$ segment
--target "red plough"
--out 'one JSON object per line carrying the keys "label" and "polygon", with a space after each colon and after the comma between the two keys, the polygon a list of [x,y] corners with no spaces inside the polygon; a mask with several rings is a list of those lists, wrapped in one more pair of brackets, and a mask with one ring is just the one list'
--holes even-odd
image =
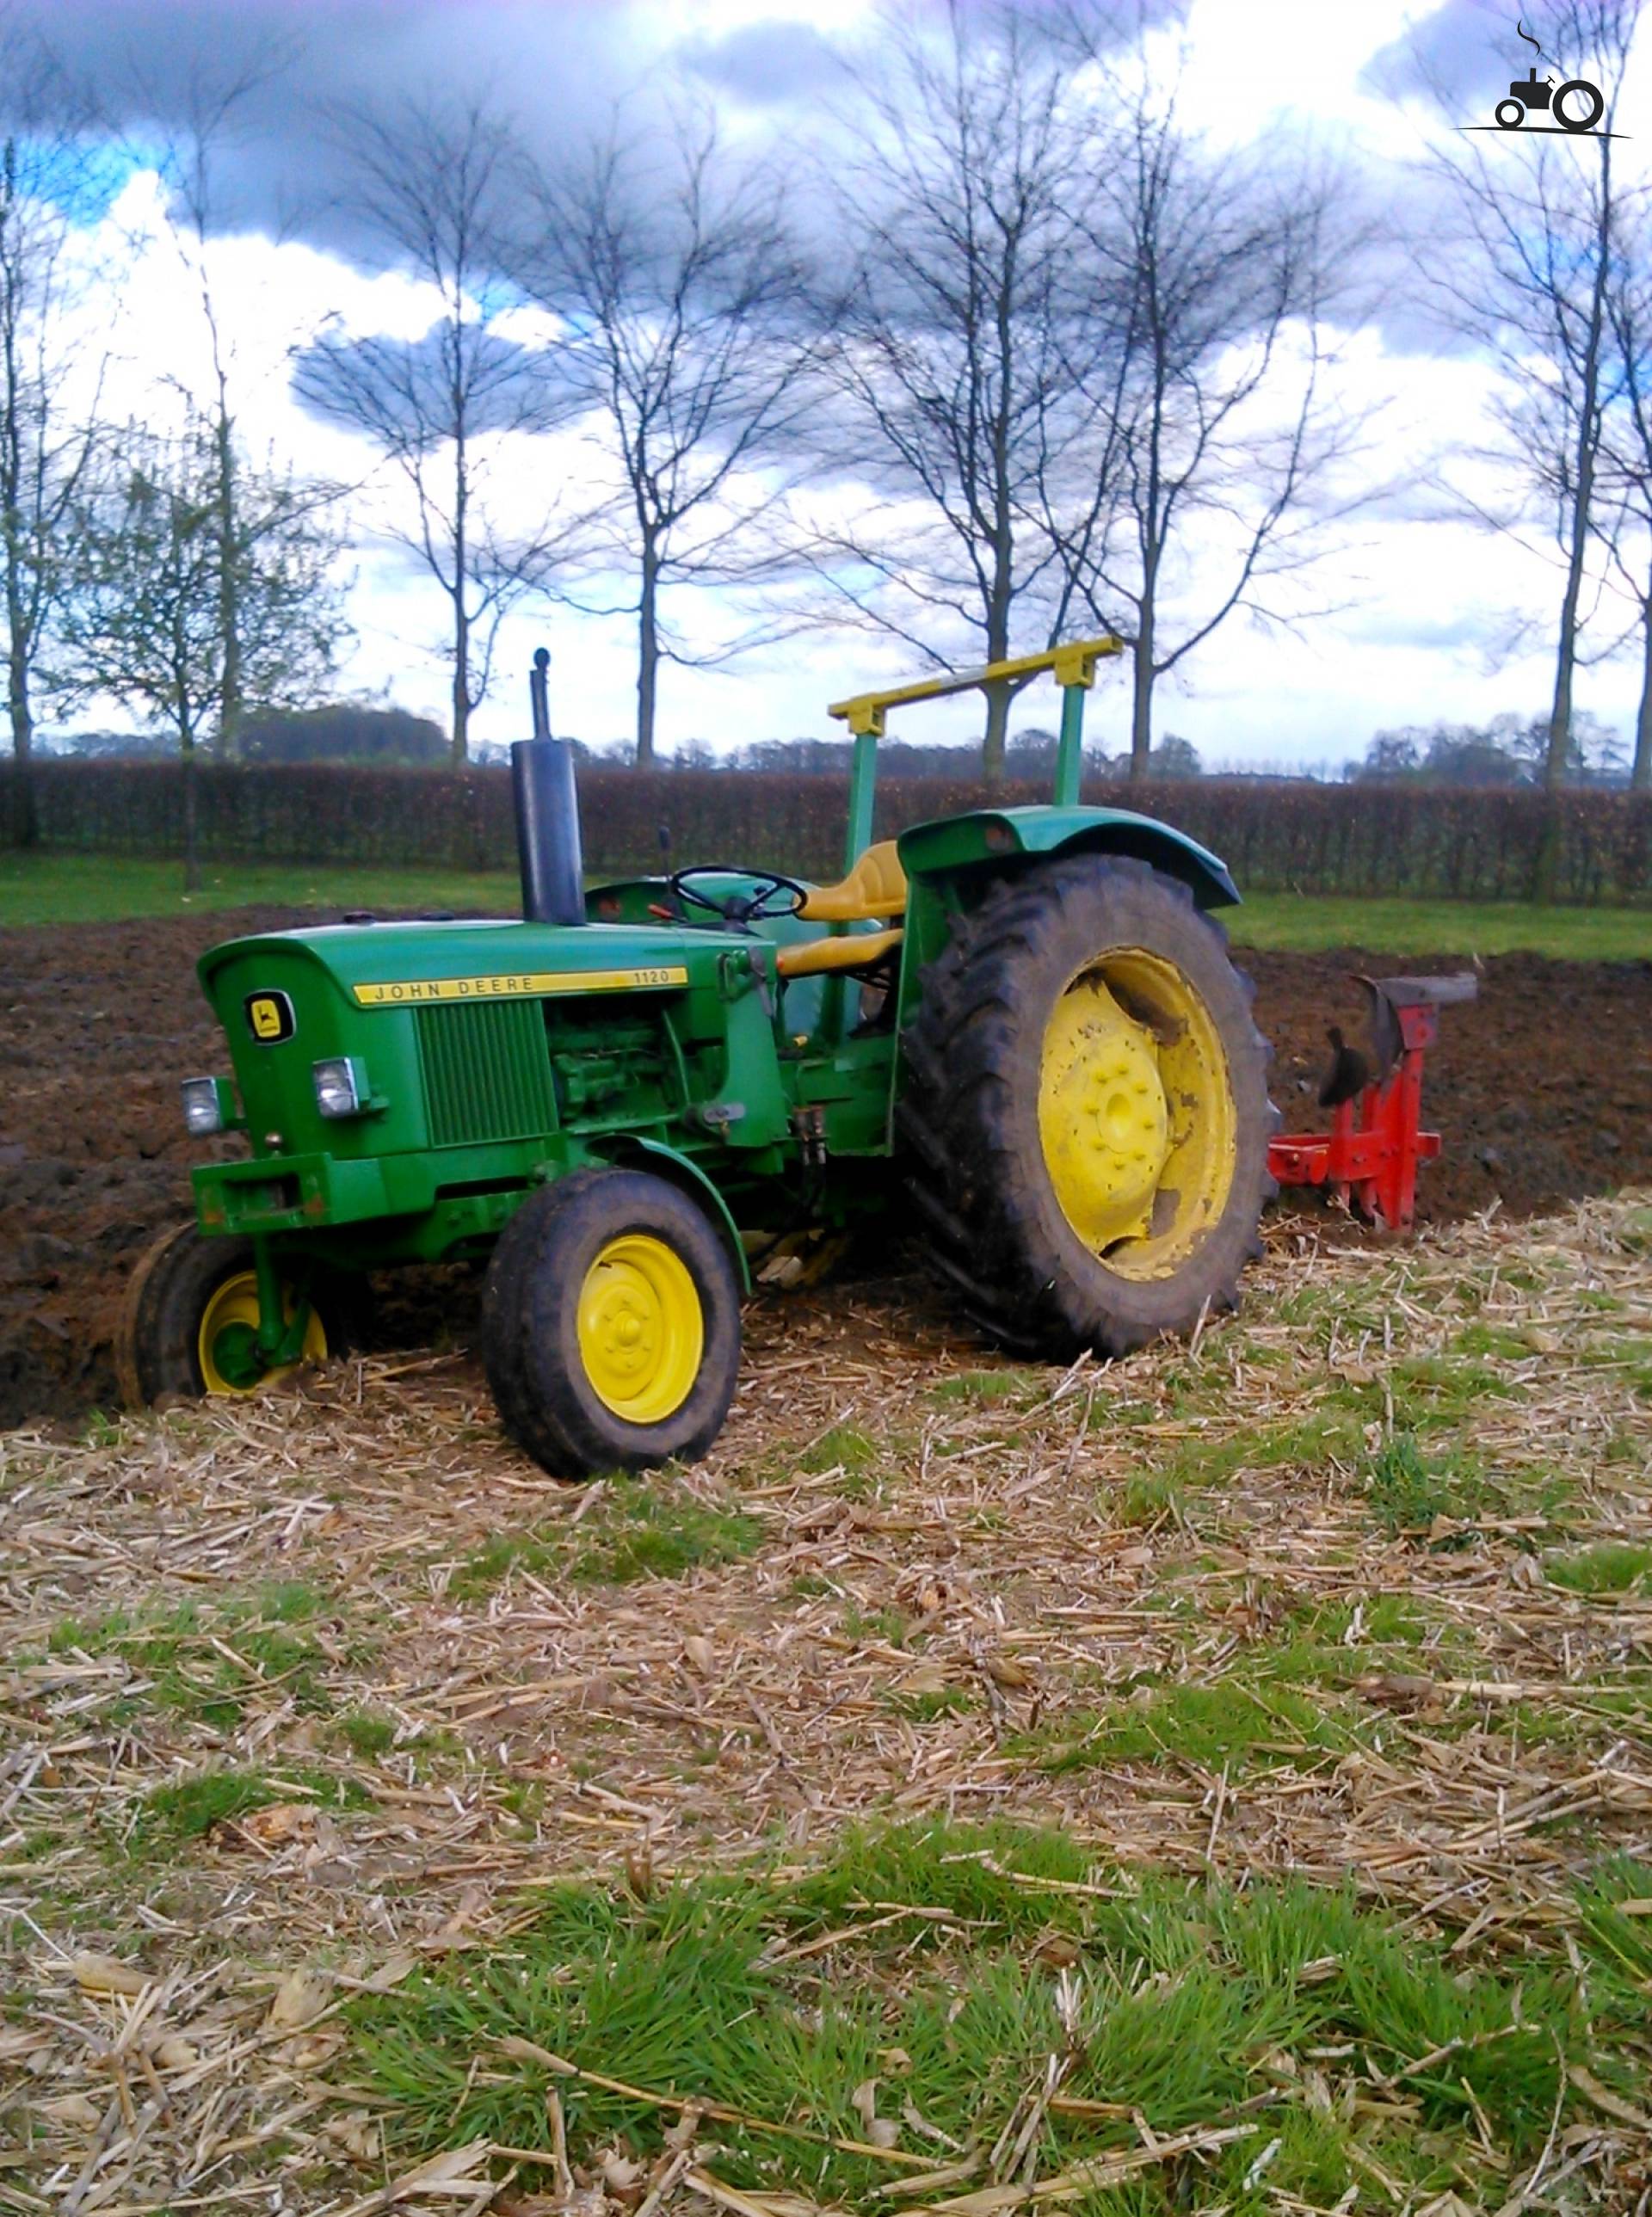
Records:
{"label": "red plough", "polygon": [[1437,1040],[1440,1007],[1475,999],[1478,985],[1471,973],[1449,977],[1357,978],[1371,999],[1372,1077],[1356,1096],[1336,1106],[1328,1133],[1276,1136],[1269,1146],[1269,1170],[1280,1186],[1327,1185],[1377,1226],[1396,1232],[1410,1229],[1414,1220],[1418,1165],[1440,1154],[1441,1136],[1421,1128],[1422,1076],[1426,1052]]}

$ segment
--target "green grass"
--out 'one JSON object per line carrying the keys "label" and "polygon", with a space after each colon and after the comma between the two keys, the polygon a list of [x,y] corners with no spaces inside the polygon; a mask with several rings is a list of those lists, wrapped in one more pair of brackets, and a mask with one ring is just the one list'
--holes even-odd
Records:
{"label": "green grass", "polygon": [[[1123,2195],[1090,2197],[1084,2208],[1158,2217],[1193,2206],[1249,2213],[1284,2206],[1328,2208],[1353,2185],[1370,2202],[1362,2155],[1404,2183],[1408,2200],[1465,2184],[1475,2207],[1506,2193],[1507,2165],[1531,2162],[1556,2118],[1597,2121],[1563,2075],[1578,2063],[1628,2097],[1643,2065],[1649,1936],[1618,1905],[1652,1890],[1652,1870],[1628,1862],[1606,1866],[1581,1890],[1575,1968],[1554,1942],[1507,1965],[1476,1952],[1460,1961],[1347,1893],[1259,1878],[1243,1888],[1098,1871],[1062,1832],[938,1825],[851,1832],[821,1868],[707,1875],[639,1902],[605,1883],[556,1884],[505,1949],[450,1954],[388,1992],[353,2001],[356,2082],[381,2105],[398,2164],[485,2136],[517,2149],[548,2147],[547,2092],[559,2093],[575,2163],[614,2143],[648,2160],[675,2114],[568,2075],[551,2075],[535,2050],[652,2092],[725,2104],[744,2121],[719,2121],[709,2169],[736,2188],[805,2193],[813,2205],[865,2208],[903,2170],[825,2143],[866,2138],[853,2090],[872,2079],[879,2116],[918,2115],[963,2148],[988,2150],[1055,2054],[1068,2059],[1061,2095],[1103,2113],[1046,2115],[1032,2143],[1036,2177],[1142,2143],[1132,2110],[1159,2135],[1238,2119],[1256,2129],[1187,2169],[1149,2165]],[[1033,1950],[1055,1934],[1072,1960],[1062,1987]],[[1243,2185],[1247,2171],[1276,2139],[1264,2196]],[[1405,2106],[1356,2097],[1392,2080]],[[908,2125],[900,2148],[945,2160]],[[1498,2151],[1482,2171],[1478,2118]],[[899,1905],[945,1914],[905,1918]]]}
{"label": "green grass", "polygon": [[739,1512],[708,1508],[685,1494],[671,1492],[654,1484],[614,1480],[597,1512],[572,1528],[553,1522],[521,1531],[497,1533],[471,1555],[455,1575],[451,1589],[457,1598],[476,1598],[494,1589],[517,1568],[541,1579],[583,1584],[617,1584],[681,1577],[696,1567],[714,1567],[752,1553],[761,1541],[764,1528],[758,1520]]}
{"label": "green grass", "polygon": [[362,1709],[349,1712],[337,1719],[334,1729],[337,1738],[357,1757],[368,1761],[388,1751],[394,1744],[397,1728],[394,1720],[377,1711]]}
{"label": "green grass", "polygon": [[975,1696],[964,1687],[949,1686],[914,1693],[895,1692],[887,1697],[894,1713],[915,1724],[925,1724],[971,1712],[976,1706]]}
{"label": "green grass", "polygon": [[[254,904],[382,910],[448,908],[510,915],[517,912],[518,892],[514,874],[325,866],[207,863],[199,892],[186,897],[179,861],[47,852],[0,854],[0,927],[189,913]],[[1401,954],[1449,953],[1492,954],[1526,949],[1561,958],[1605,960],[1652,956],[1652,908],[1544,908],[1525,905],[1259,894],[1225,918],[1239,946],[1307,950],[1346,946]]]}
{"label": "green grass", "polygon": [[1013,1367],[963,1371],[941,1380],[930,1390],[928,1399],[942,1408],[960,1404],[973,1407],[990,1407],[1008,1403],[1025,1405],[1048,1398],[1054,1373]]}
{"label": "green grass", "polygon": [[1370,1459],[1366,1481],[1373,1515],[1381,1529],[1390,1537],[1426,1535],[1437,1517],[1467,1524],[1487,1509],[1488,1490],[1476,1473],[1457,1456],[1426,1457],[1414,1436],[1400,1432]]}
{"label": "green grass", "polygon": [[875,1465],[879,1455],[878,1445],[864,1432],[854,1427],[842,1424],[831,1427],[813,1442],[795,1459],[795,1469],[806,1474],[819,1475],[841,1468],[849,1476],[867,1473]]}
{"label": "green grass", "polygon": [[1247,1683],[1229,1677],[1210,1683],[1176,1683],[1148,1687],[1098,1711],[1064,1715],[1040,1738],[1029,1740],[1027,1751],[1050,1775],[1126,1763],[1190,1762],[1212,1771],[1240,1772],[1255,1763],[1315,1764],[1357,1745],[1362,1731],[1356,1714],[1318,1695],[1309,1695],[1283,1683]]}
{"label": "green grass", "polygon": [[166,1841],[202,1839],[216,1827],[282,1800],[296,1800],[307,1806],[357,1809],[371,1806],[371,1796],[356,1782],[303,1765],[272,1774],[257,1768],[207,1768],[152,1789],[145,1797],[129,1842],[138,1851]]}
{"label": "green grass", "polygon": [[1652,908],[1541,906],[1522,904],[1259,894],[1247,899],[1240,910],[1222,912],[1232,936],[1239,946],[1309,951],[1346,946],[1405,955],[1439,954],[1493,955],[1525,950],[1560,959],[1601,960],[1652,957]]}
{"label": "green grass", "polygon": [[356,868],[347,864],[304,865],[205,864],[198,892],[185,895],[180,861],[44,852],[22,854],[0,851],[0,926],[37,925],[154,916],[174,916],[254,905],[388,910],[450,909],[512,916],[520,912],[520,885],[512,873],[468,874],[433,870]]}
{"label": "green grass", "polygon": [[1652,1545],[1606,1541],[1568,1553],[1550,1554],[1544,1559],[1544,1572],[1550,1584],[1584,1596],[1619,1595],[1652,1586]]}
{"label": "green grass", "polygon": [[232,1821],[275,1801],[277,1792],[263,1773],[257,1770],[210,1769],[153,1788],[145,1798],[139,1836],[156,1831],[182,1840],[203,1837],[220,1824]]}
{"label": "green grass", "polygon": [[166,1609],[132,1613],[121,1611],[93,1621],[65,1620],[55,1627],[47,1643],[52,1652],[117,1656],[144,1682],[137,1690],[120,1695],[110,1708],[111,1721],[122,1722],[157,1709],[191,1716],[217,1731],[234,1731],[250,1709],[286,1697],[307,1714],[325,1714],[331,1706],[325,1676],[333,1659],[307,1625],[333,1607],[325,1592],[305,1582],[286,1580],[207,1603],[188,1599]]}
{"label": "green grass", "polygon": [[1181,1518],[1186,1506],[1185,1491],[1172,1474],[1161,1471],[1140,1471],[1129,1474],[1114,1494],[1104,1491],[1098,1504],[1117,1524],[1149,1530]]}

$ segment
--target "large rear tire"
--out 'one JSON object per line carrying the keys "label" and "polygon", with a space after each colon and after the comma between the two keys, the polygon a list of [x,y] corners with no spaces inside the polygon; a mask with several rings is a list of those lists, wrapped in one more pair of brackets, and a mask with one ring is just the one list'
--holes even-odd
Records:
{"label": "large rear tire", "polygon": [[1130,857],[1080,855],[1049,861],[1003,883],[956,926],[952,945],[924,972],[920,1010],[904,1038],[905,1084],[897,1121],[933,1263],[978,1325],[1012,1350],[1066,1362],[1086,1349],[1111,1356],[1193,1327],[1203,1312],[1234,1306],[1243,1267],[1259,1252],[1259,1211],[1273,1189],[1265,1160],[1276,1116],[1266,1094],[1267,1047],[1251,1018],[1251,985],[1230,964],[1222,929],[1196,908],[1187,887]]}
{"label": "large rear tire", "polygon": [[496,1244],[484,1298],[482,1346],[485,1368],[505,1431],[553,1477],[573,1480],[617,1469],[636,1470],[705,1454],[721,1430],[734,1394],[741,1343],[739,1286],[727,1247],[702,1210],[675,1186],[645,1172],[605,1168],[578,1171],[551,1184],[523,1202]]}
{"label": "large rear tire", "polygon": [[[189,1220],[163,1235],[142,1256],[127,1288],[114,1349],[117,1376],[126,1405],[137,1409],[167,1397],[238,1395],[256,1392],[289,1375],[297,1363],[259,1372],[255,1349],[259,1306],[251,1240],[206,1236]],[[304,1288],[312,1306],[300,1360],[306,1365],[345,1354],[359,1335],[363,1295],[335,1273],[312,1274]],[[294,1314],[300,1288],[282,1276],[288,1317]]]}

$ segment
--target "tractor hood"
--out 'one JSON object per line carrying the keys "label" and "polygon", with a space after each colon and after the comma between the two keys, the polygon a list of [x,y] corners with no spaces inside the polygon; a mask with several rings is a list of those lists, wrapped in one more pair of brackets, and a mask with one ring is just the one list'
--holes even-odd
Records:
{"label": "tractor hood", "polygon": [[572,929],[510,919],[331,926],[264,935],[228,942],[206,953],[197,966],[203,990],[227,1022],[220,991],[232,968],[238,978],[262,960],[285,974],[296,963],[312,976],[319,966],[349,1007],[365,1010],[444,1003],[682,987],[690,984],[690,957],[707,963],[729,947],[728,938],[680,927],[591,924]]}

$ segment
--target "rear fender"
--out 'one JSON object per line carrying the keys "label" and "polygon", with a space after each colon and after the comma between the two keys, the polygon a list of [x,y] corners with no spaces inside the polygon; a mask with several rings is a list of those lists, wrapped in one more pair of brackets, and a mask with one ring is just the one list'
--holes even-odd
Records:
{"label": "rear fender", "polygon": [[1116,853],[1138,858],[1187,885],[1202,910],[1237,904],[1241,897],[1222,860],[1175,827],[1131,811],[1112,809],[1042,806],[972,812],[912,827],[897,842],[901,862],[909,878],[947,879],[991,866],[993,875],[1047,856],[1078,852]]}
{"label": "rear fender", "polygon": [[919,998],[919,974],[947,946],[954,917],[977,906],[993,884],[1054,858],[1080,853],[1114,854],[1139,859],[1186,886],[1201,911],[1233,905],[1241,898],[1222,860],[1172,825],[1133,812],[1078,806],[1040,806],[971,812],[913,827],[900,836],[898,849],[910,886],[900,991],[900,1024],[904,1030]]}

